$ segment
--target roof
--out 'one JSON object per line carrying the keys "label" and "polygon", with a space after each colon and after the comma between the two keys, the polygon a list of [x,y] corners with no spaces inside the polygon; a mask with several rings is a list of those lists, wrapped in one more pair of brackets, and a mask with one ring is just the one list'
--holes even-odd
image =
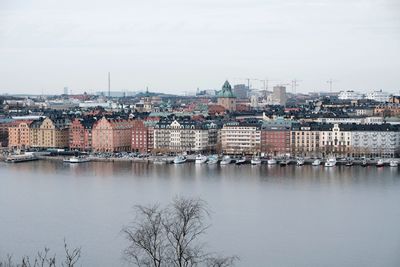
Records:
{"label": "roof", "polygon": [[226,80],[222,87],[222,90],[218,92],[217,96],[220,98],[236,98],[232,91],[232,88],[229,82],[227,81]]}

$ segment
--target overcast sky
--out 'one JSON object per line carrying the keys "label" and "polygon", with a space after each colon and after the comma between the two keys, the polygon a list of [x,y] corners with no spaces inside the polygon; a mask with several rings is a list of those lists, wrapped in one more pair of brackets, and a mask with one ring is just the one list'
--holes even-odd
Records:
{"label": "overcast sky", "polygon": [[[400,92],[400,0],[157,0],[0,0],[0,93],[62,93],[65,85],[77,93],[85,91],[92,92],[107,89],[107,72],[111,72],[113,90],[141,90],[148,86],[152,90],[164,92],[180,92],[221,87],[226,78],[233,83],[244,82],[243,78],[270,79],[271,83],[284,83],[296,78],[301,81],[297,91],[327,90],[329,86],[326,81],[332,77],[334,89],[350,89],[363,91],[375,89]],[[259,87],[261,82],[253,81],[253,87]]]}

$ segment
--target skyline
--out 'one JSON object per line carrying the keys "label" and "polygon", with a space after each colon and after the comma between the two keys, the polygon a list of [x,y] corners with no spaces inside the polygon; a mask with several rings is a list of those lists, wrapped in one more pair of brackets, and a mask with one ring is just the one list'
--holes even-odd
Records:
{"label": "skyline", "polygon": [[121,0],[112,2],[108,1],[59,1],[55,4],[48,0],[32,1],[7,0],[0,2],[0,74],[0,94],[10,93],[21,94],[31,92],[35,94],[49,94],[66,86],[78,93],[88,90],[98,91],[107,90],[107,72],[111,72],[111,90],[144,90],[148,85],[150,90],[165,93],[180,93],[202,89],[219,89],[226,78],[234,84],[248,82],[232,78],[252,78],[277,80],[287,82],[293,79],[301,80],[296,92],[329,91],[328,79],[334,79],[333,91],[345,90],[366,91],[381,89],[391,93],[398,93],[400,88],[396,73],[400,66],[400,11],[400,3],[393,0],[341,1],[310,0],[272,1],[251,0],[217,1],[187,1],[175,0],[165,3],[155,0],[140,3]]}

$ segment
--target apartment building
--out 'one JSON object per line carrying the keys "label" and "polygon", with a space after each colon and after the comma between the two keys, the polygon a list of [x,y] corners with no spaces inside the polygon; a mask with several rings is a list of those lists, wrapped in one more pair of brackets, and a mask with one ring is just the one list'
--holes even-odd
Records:
{"label": "apartment building", "polygon": [[290,141],[291,126],[293,122],[290,120],[286,120],[282,118],[278,118],[276,119],[264,121],[261,127],[261,153],[266,155],[277,156],[284,156],[290,154],[290,148],[291,150]]}
{"label": "apartment building", "polygon": [[133,128],[132,129],[132,139],[131,150],[135,152],[146,153],[150,152],[149,141],[149,130],[144,121],[142,120],[134,120],[132,123]]}
{"label": "apartment building", "polygon": [[35,148],[67,148],[69,144],[69,139],[68,120],[61,118],[49,119],[51,118],[45,118],[34,121],[30,124],[29,137],[30,135],[29,146]]}
{"label": "apartment building", "polygon": [[9,148],[25,149],[30,147],[30,126],[32,122],[32,120],[23,120],[19,121],[15,121],[12,125],[11,124],[8,130],[9,140],[9,145],[8,143]]}
{"label": "apartment building", "polygon": [[179,120],[173,120],[165,119],[167,120],[162,120],[155,125],[154,130],[154,148],[156,152],[203,152],[215,150],[218,131],[216,123],[210,122],[200,122],[187,119]]}
{"label": "apartment building", "polygon": [[92,131],[92,145],[93,151],[100,152],[110,152],[131,151],[132,135],[132,121],[123,119],[117,119],[107,118],[103,117],[103,118],[94,123]]}
{"label": "apartment building", "polygon": [[93,126],[96,121],[93,117],[89,117],[85,118],[75,118],[71,123],[69,130],[69,147],[71,150],[88,151],[92,151],[92,130]]}
{"label": "apartment building", "polygon": [[228,154],[245,154],[250,155],[257,154],[261,152],[261,123],[234,122],[230,122],[223,125],[222,129],[220,130],[221,140],[221,145],[223,153]]}
{"label": "apartment building", "polygon": [[292,125],[291,134],[291,154],[294,156],[321,156],[320,141],[320,129],[319,124],[313,123],[308,123],[302,124],[296,123]]}

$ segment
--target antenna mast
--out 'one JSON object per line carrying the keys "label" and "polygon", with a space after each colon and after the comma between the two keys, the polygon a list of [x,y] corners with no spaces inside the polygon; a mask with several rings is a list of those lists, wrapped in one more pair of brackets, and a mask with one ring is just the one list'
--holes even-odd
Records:
{"label": "antenna mast", "polygon": [[111,93],[110,91],[111,87],[110,72],[108,72],[108,97],[110,97]]}

